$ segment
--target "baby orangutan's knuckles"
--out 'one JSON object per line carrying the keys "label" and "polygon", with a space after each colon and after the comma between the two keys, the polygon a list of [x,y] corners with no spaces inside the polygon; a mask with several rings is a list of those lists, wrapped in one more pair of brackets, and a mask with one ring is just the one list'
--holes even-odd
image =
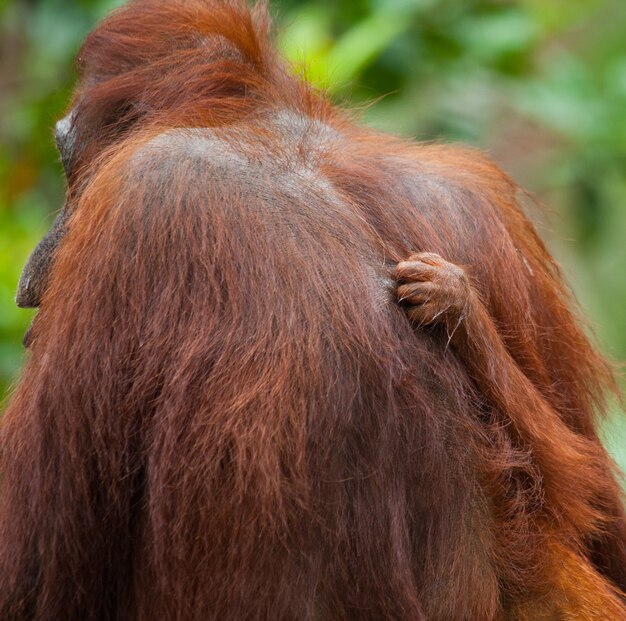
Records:
{"label": "baby orangutan's knuckles", "polygon": [[430,252],[422,252],[411,255],[409,260],[417,262],[422,262],[431,265],[439,265],[443,262],[445,262],[440,255]]}
{"label": "baby orangutan's knuckles", "polygon": [[461,267],[457,265],[453,264],[448,264],[451,272],[456,279],[465,286],[469,286],[469,281],[468,276],[465,270]]}
{"label": "baby orangutan's knuckles", "polygon": [[464,269],[452,264],[448,264],[443,275],[443,288],[447,289],[453,297],[457,297],[464,300],[467,297],[470,286],[470,281]]}
{"label": "baby orangutan's knuckles", "polygon": [[397,280],[410,281],[422,281],[428,279],[428,270],[433,269],[429,266],[419,261],[404,261],[406,262],[399,263],[396,269],[396,274]]}

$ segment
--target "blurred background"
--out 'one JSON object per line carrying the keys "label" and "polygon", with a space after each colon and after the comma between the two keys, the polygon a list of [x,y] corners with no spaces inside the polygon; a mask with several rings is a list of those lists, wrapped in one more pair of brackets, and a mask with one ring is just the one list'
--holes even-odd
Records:
{"label": "blurred background", "polygon": [[[615,361],[626,360],[626,1],[616,0],[272,0],[279,44],[298,72],[303,73],[338,102],[361,110],[365,121],[385,130],[423,140],[462,141],[487,150],[493,159],[550,208],[533,215],[541,233],[561,264],[602,349]],[[0,398],[5,399],[24,359],[21,338],[32,315],[14,306],[14,293],[22,265],[62,204],[65,185],[50,129],[65,109],[73,82],[72,60],[83,38],[101,16],[121,2],[113,0],[0,0]],[[606,443],[622,466],[626,469],[626,422],[615,413],[605,426]]]}

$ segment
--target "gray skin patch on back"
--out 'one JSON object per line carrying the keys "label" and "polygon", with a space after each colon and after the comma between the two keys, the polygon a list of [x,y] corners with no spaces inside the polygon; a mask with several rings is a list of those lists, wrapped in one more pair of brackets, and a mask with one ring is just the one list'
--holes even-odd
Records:
{"label": "gray skin patch on back", "polygon": [[333,128],[315,119],[294,111],[283,110],[271,113],[250,125],[235,125],[219,128],[179,128],[167,131],[150,140],[132,160],[139,169],[152,166],[160,168],[178,160],[193,159],[204,162],[214,174],[226,173],[235,174],[245,183],[260,188],[257,184],[270,178],[273,186],[289,189],[296,195],[305,184],[325,193],[334,192],[332,186],[319,172],[319,159],[342,139],[340,134]]}
{"label": "gray skin patch on back", "polygon": [[282,110],[272,114],[270,121],[275,127],[279,136],[282,136],[285,142],[293,144],[298,144],[307,143],[313,150],[327,147],[332,143],[340,141],[341,137],[340,133],[332,127],[318,120],[291,110]]}

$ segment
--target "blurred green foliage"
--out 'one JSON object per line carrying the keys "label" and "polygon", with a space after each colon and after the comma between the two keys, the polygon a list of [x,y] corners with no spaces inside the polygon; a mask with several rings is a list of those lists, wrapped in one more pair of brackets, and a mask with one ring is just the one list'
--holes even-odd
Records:
{"label": "blurred green foliage", "polygon": [[[533,215],[552,250],[561,262],[603,348],[616,360],[626,359],[626,45],[626,2],[620,0],[307,0],[273,0],[272,9],[278,22],[277,39],[295,69],[341,102],[362,110],[365,121],[386,130],[422,139],[467,142],[487,150],[496,161],[551,208]],[[84,35],[102,15],[119,3],[114,0],[0,0],[1,35],[0,91],[0,396],[4,393],[24,360],[20,340],[32,314],[15,308],[13,298],[19,273],[28,253],[62,204],[63,181],[51,134],[52,123],[62,115],[72,84],[71,62]],[[606,440],[622,464],[626,465],[626,426],[616,418]]]}

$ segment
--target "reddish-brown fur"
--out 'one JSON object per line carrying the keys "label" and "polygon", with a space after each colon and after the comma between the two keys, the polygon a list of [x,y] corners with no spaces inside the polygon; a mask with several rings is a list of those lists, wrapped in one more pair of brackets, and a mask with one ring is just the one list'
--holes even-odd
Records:
{"label": "reddish-brown fur", "polygon": [[[116,12],[90,35],[78,58],[84,74],[75,101],[83,151],[69,182],[71,216],[33,332],[30,358],[2,423],[0,502],[0,619],[10,621],[353,620],[477,621],[550,619],[617,621],[626,618],[621,589],[626,589],[626,527],[619,486],[594,428],[612,377],[572,315],[559,271],[519,207],[520,192],[513,182],[481,155],[471,150],[409,143],[364,129],[286,72],[270,46],[264,6],[251,10],[237,0],[145,0]],[[395,294],[396,266],[418,251],[430,251],[465,269],[470,312],[452,336],[446,324],[412,325]]]}

